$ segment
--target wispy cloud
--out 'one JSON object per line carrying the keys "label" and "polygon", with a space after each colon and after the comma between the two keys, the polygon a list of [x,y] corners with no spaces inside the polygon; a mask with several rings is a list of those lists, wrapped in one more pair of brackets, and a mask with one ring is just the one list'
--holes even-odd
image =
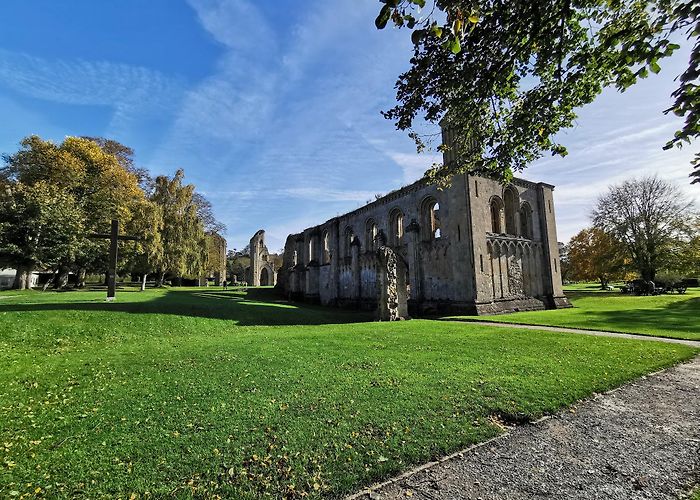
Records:
{"label": "wispy cloud", "polygon": [[175,78],[167,77],[156,71],[145,68],[107,62],[94,62],[79,60],[50,60],[0,49],[0,83],[17,92],[37,99],[66,104],[109,107],[113,112],[110,125],[110,132],[116,135],[133,124],[137,118],[168,113],[174,101],[178,99],[182,91],[182,82]]}

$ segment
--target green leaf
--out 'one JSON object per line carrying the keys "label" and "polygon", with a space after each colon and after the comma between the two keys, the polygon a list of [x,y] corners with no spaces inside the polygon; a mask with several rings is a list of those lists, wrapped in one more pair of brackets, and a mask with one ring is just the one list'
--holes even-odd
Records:
{"label": "green leaf", "polygon": [[657,62],[655,61],[651,61],[650,65],[649,63],[649,68],[653,73],[657,74],[660,72],[661,68]]}
{"label": "green leaf", "polygon": [[454,54],[458,54],[461,50],[461,45],[459,37],[455,37],[452,41],[450,45],[450,49],[453,53]]}
{"label": "green leaf", "polygon": [[479,17],[475,14],[471,14],[468,19],[471,23],[475,24],[479,22]]}
{"label": "green leaf", "polygon": [[425,0],[411,0],[411,4],[412,3],[416,5],[417,5],[422,8],[425,7]]}
{"label": "green leaf", "polygon": [[390,18],[391,12],[391,7],[386,3],[382,8],[378,16],[375,21],[375,25],[377,29],[381,29],[385,28],[387,23]]}
{"label": "green leaf", "polygon": [[434,33],[436,37],[440,38],[442,36],[443,30],[440,26],[434,25],[432,28],[432,32]]}

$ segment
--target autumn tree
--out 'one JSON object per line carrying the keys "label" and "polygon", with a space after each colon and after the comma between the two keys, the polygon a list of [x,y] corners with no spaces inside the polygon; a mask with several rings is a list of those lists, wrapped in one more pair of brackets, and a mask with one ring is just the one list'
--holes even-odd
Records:
{"label": "autumn tree", "polygon": [[656,273],[669,259],[675,246],[686,239],[693,230],[689,223],[694,220],[693,205],[682,194],[678,187],[669,182],[656,177],[647,177],[639,179],[633,179],[610,187],[607,193],[600,197],[592,214],[595,227],[611,235],[625,246],[634,266],[644,280],[654,280]]}
{"label": "autumn tree", "polygon": [[[662,59],[670,57],[680,46],[672,41],[685,36],[694,45],[688,67],[678,78],[679,86],[673,94],[674,103],[667,111],[685,118],[685,124],[664,147],[669,148],[687,143],[700,135],[700,93],[697,88],[700,71],[700,4],[695,0],[593,0],[582,2],[567,0],[435,0],[426,8],[426,0],[381,0],[384,4],[375,22],[380,29],[390,23],[410,30],[414,49],[408,71],[400,75],[396,84],[397,105],[383,114],[401,130],[408,131],[420,150],[436,139],[424,131],[423,123],[444,125],[450,132],[450,140],[439,144],[438,150],[452,149],[446,163],[436,165],[428,174],[438,181],[447,181],[453,173],[470,172],[507,180],[534,160],[546,154],[565,156],[567,148],[556,140],[557,133],[572,126],[579,108],[594,101],[604,88],[613,86],[622,92],[651,73],[659,73]],[[693,174],[694,182],[700,182],[700,157],[698,153]]]}
{"label": "autumn tree", "polygon": [[624,277],[627,250],[619,241],[599,228],[593,227],[584,229],[572,237],[568,245],[568,254],[569,278],[578,281],[599,281],[603,289],[611,280],[620,279]]}
{"label": "autumn tree", "polygon": [[155,180],[155,186],[151,201],[160,207],[163,217],[163,227],[161,234],[163,249],[163,256],[157,271],[157,286],[162,286],[166,275],[169,274],[180,277],[187,276],[199,276],[204,272],[207,256],[207,246],[204,226],[198,215],[198,208],[193,198],[195,185],[183,185],[184,171],[179,169],[171,179],[166,176],[158,176]]}
{"label": "autumn tree", "polygon": [[0,267],[14,267],[17,271],[14,288],[24,289],[29,288],[33,271],[41,267],[55,268],[61,264],[73,260],[80,241],[84,236],[83,213],[69,192],[45,181],[41,180],[29,185],[22,183],[6,184],[0,193]]}
{"label": "autumn tree", "polygon": [[[103,149],[98,143],[84,138],[68,137],[60,145],[31,135],[22,141],[20,150],[13,154],[4,156],[5,166],[0,171],[0,178],[11,184],[18,183],[29,187],[43,182],[59,188],[57,193],[66,193],[81,211],[85,233],[104,232],[109,226],[110,220],[115,218],[127,225],[133,216],[133,207],[145,199],[145,195],[138,183],[138,177],[122,165],[117,157]],[[71,268],[77,272],[81,281],[87,271],[106,271],[107,242],[84,238],[75,242],[73,258],[56,264],[58,272],[57,286],[64,286]]]}

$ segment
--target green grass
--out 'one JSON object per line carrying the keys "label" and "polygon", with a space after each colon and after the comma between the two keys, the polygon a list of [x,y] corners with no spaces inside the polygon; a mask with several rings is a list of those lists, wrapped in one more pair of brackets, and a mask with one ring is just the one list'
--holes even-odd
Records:
{"label": "green grass", "polygon": [[609,331],[694,340],[700,340],[700,289],[690,289],[684,294],[672,294],[652,296],[634,296],[622,294],[618,291],[604,291],[595,289],[595,285],[579,285],[576,292],[569,289],[564,292],[575,307],[567,309],[540,311],[531,311],[502,315],[475,317],[449,317],[445,319],[484,320],[508,323],[565,327]]}
{"label": "green grass", "polygon": [[104,292],[0,292],[0,496],[100,497],[161,496],[231,497],[340,495],[423,462],[499,434],[499,419],[524,420],[555,411],[584,397],[693,356],[698,351],[680,345],[421,320],[393,323],[371,323],[367,315],[317,307],[297,307],[275,300],[271,290],[232,291],[185,289],[161,291],[120,291],[117,303],[104,303]]}

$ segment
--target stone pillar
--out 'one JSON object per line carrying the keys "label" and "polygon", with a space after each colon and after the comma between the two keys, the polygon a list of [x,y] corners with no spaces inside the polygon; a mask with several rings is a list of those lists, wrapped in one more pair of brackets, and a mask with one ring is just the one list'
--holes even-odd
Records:
{"label": "stone pillar", "polygon": [[401,258],[389,247],[382,246],[378,249],[377,254],[379,261],[379,270],[377,283],[378,289],[378,319],[381,321],[393,321],[407,319],[408,315],[405,277],[405,267]]}

